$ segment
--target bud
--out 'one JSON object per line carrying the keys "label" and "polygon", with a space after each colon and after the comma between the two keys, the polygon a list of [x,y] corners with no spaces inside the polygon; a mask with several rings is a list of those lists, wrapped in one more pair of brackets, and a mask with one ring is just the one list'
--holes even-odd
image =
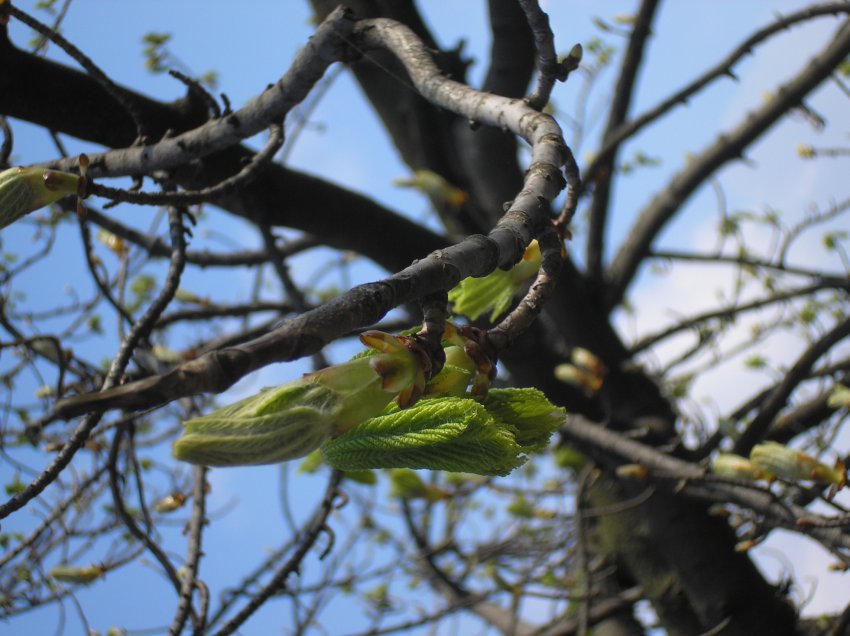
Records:
{"label": "bud", "polygon": [[368,352],[345,363],[327,368],[304,376],[305,380],[325,386],[348,396],[340,415],[341,430],[346,430],[379,412],[394,398],[402,409],[413,404],[423,395],[426,379],[426,367],[430,367],[430,362],[419,351],[413,339],[402,335],[396,336],[375,330],[362,333],[359,340],[378,353]]}
{"label": "bud", "polygon": [[242,400],[207,415],[185,421],[183,436],[174,443],[173,454],[179,460],[210,466],[256,465],[285,461],[303,456],[318,447],[335,432],[337,417],[341,408],[341,399],[330,389],[301,380],[280,387],[264,389],[260,394]]}
{"label": "bud", "polygon": [[12,167],[0,173],[0,229],[10,225],[26,214],[58,200],[70,194],[82,195],[84,180],[79,175],[37,168]]}
{"label": "bud", "polygon": [[799,157],[808,159],[816,157],[816,152],[815,148],[809,145],[803,144],[798,144],[796,147],[796,151]]}
{"label": "bud", "polygon": [[841,384],[836,384],[832,389],[827,400],[827,405],[832,408],[850,408],[850,388]]}
{"label": "bud", "polygon": [[482,278],[467,277],[449,292],[449,300],[454,304],[453,313],[466,316],[475,321],[483,314],[490,311],[489,322],[494,322],[509,309],[515,296],[525,282],[537,274],[541,261],[541,252],[536,240],[529,244],[521,260],[508,271],[497,269]]}
{"label": "bud", "polygon": [[750,480],[765,479],[769,477],[763,470],[757,467],[748,459],[739,455],[724,453],[718,453],[712,461],[712,471],[718,476],[736,479],[745,479]]}
{"label": "bud", "polygon": [[601,360],[592,352],[582,347],[574,347],[570,354],[571,360],[573,364],[597,377],[601,380],[607,373],[607,368]]}
{"label": "bud", "polygon": [[58,566],[52,569],[49,574],[55,580],[67,583],[86,584],[90,583],[102,576],[105,571],[103,566],[92,564],[84,567],[62,566]]}
{"label": "bud", "polygon": [[647,467],[641,464],[624,464],[616,468],[616,476],[627,479],[647,480],[650,476],[650,472]]}
{"label": "bud", "polygon": [[743,553],[747,552],[758,545],[760,542],[760,540],[754,539],[747,539],[739,541],[735,544],[734,549],[735,552]]}
{"label": "bud", "polygon": [[635,15],[631,14],[618,14],[613,16],[613,22],[617,24],[626,25],[632,25],[636,23],[637,19]]}
{"label": "bud", "polygon": [[594,374],[583,368],[568,363],[564,363],[556,366],[554,370],[555,377],[560,381],[580,388],[589,395],[593,395],[601,389],[603,382],[603,378]]}
{"label": "bud", "polygon": [[423,499],[431,503],[449,498],[449,494],[444,490],[434,484],[426,484],[415,471],[407,468],[398,468],[390,470],[390,480],[392,485],[391,492],[392,496],[404,499]]}
{"label": "bud", "polygon": [[101,228],[98,231],[96,235],[96,239],[114,253],[119,256],[126,254],[128,250],[127,246],[123,239],[109,231]]}
{"label": "bud", "polygon": [[409,338],[371,331],[361,334],[361,341],[379,352],[359,356],[345,363],[326,368],[279,387],[269,389],[207,415],[185,421],[183,436],[174,443],[173,451],[175,458],[192,463],[213,466],[253,465],[280,462],[302,457],[319,448],[326,440],[351,428],[368,418],[378,414],[395,398],[402,407],[412,404],[422,395],[425,383],[422,359],[409,348]]}
{"label": "bud", "polygon": [[571,49],[567,55],[561,62],[561,66],[563,70],[563,78],[561,81],[565,80],[569,73],[578,68],[583,56],[583,48],[581,44],[577,42]]}
{"label": "bud", "polygon": [[393,184],[400,187],[408,187],[416,189],[425,194],[439,204],[446,204],[454,208],[460,208],[469,198],[467,193],[451,184],[440,175],[431,170],[415,170],[411,178],[406,179],[402,178],[393,180]]}
{"label": "bud", "polygon": [[836,461],[835,466],[831,467],[803,452],[792,449],[775,442],[767,442],[754,446],[750,454],[750,459],[754,465],[762,470],[781,478],[793,481],[803,480],[832,485],[832,493],[844,487],[847,479],[846,469],[840,459]]}
{"label": "bud", "polygon": [[[451,393],[460,396],[470,395],[476,398],[483,398],[487,393],[491,383],[496,373],[495,353],[490,345],[486,333],[473,327],[459,327],[447,321],[443,336],[446,348],[444,352],[453,365],[464,370],[472,368],[468,381],[472,381],[468,393],[461,392]],[[463,375],[459,371],[457,375],[459,383]],[[437,393],[431,390],[426,388],[427,393]],[[450,349],[457,346],[458,350]]]}
{"label": "bud", "polygon": [[168,513],[173,512],[181,508],[186,503],[187,497],[182,493],[176,492],[168,495],[157,501],[154,507],[157,513]]}

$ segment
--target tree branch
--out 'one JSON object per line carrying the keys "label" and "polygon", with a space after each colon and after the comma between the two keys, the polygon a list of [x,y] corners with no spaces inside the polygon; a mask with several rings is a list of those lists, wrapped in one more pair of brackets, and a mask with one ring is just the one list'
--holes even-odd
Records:
{"label": "tree branch", "polygon": [[632,228],[607,272],[606,304],[609,310],[620,302],[660,231],[708,176],[724,164],[741,156],[745,148],[758,138],[824,80],[850,53],[850,24],[845,23],[839,30],[832,42],[793,79],[779,88],[773,98],[746,117],[738,127],[721,136],[688,164],[644,209]]}
{"label": "tree branch", "polygon": [[[651,32],[651,26],[658,4],[658,0],[642,0],[623,60],[602,140],[607,147],[606,153],[595,160],[594,182],[595,186],[589,213],[589,221],[586,256],[587,260],[587,272],[590,279],[601,283],[604,263],[604,238],[610,201],[611,175],[614,169],[619,143],[613,144],[608,141],[625,120],[632,101],[637,77]],[[595,179],[598,174],[603,174],[603,178]]]}
{"label": "tree branch", "polygon": [[766,401],[762,404],[761,409],[742,433],[734,447],[734,453],[746,455],[767,431],[785,404],[792,393],[807,376],[817,360],[831,349],[834,345],[850,335],[850,319],[845,319],[809,346],[786,373],[781,381],[770,394]]}
{"label": "tree branch", "polygon": [[692,82],[638,117],[623,123],[604,138],[604,143],[586,170],[586,177],[591,183],[606,164],[609,153],[652,122],[657,120],[678,104],[687,104],[688,100],[715,80],[724,77],[737,78],[731,68],[745,56],[752,53],[755,46],[767,40],[772,36],[797,24],[820,16],[850,13],[850,8],[844,3],[828,3],[806,8],[778,19],[775,23],[757,31],[745,40],[719,63]]}
{"label": "tree branch", "polygon": [[[649,469],[650,474],[659,473],[676,482],[676,491],[704,501],[730,503],[742,506],[764,516],[774,525],[796,533],[802,533],[816,540],[846,563],[850,564],[850,536],[840,528],[820,527],[816,522],[829,520],[793,504],[779,500],[773,493],[746,483],[724,480],[708,475],[704,468],[678,459],[595,424],[579,416],[571,416],[561,430],[562,435],[586,450],[612,468],[623,463],[638,463]],[[796,522],[803,517],[816,520],[811,526],[802,526]]]}
{"label": "tree branch", "polygon": [[295,359],[318,351],[322,346],[348,332],[374,323],[394,307],[435,292],[448,290],[464,277],[485,275],[497,267],[508,268],[520,259],[527,245],[547,223],[549,205],[566,184],[561,172],[569,154],[557,125],[549,116],[536,112],[521,100],[483,94],[443,76],[418,38],[406,27],[386,18],[359,22],[352,35],[362,47],[387,47],[402,61],[417,88],[429,101],[478,121],[507,128],[531,143],[531,165],[526,174],[523,189],[488,237],[473,236],[459,244],[436,252],[384,281],[360,286],[323,306],[289,321],[269,334],[236,347],[210,353],[180,366],[166,374],[119,387],[109,392],[66,399],[57,404],[57,411],[66,418],[97,408],[145,408],[185,396],[209,391],[220,392],[248,373],[270,363]]}

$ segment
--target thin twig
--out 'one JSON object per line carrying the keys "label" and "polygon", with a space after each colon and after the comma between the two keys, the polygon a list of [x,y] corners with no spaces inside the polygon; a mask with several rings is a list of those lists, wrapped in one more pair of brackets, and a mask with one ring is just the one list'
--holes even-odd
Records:
{"label": "thin twig", "polygon": [[[203,528],[206,523],[205,513],[207,492],[206,475],[207,467],[199,466],[193,466],[193,473],[194,484],[192,495],[193,501],[191,517],[189,521],[187,555],[180,593],[180,598],[176,615],[169,629],[170,636],[179,636],[192,607],[192,595],[198,584],[198,572],[200,558],[202,554],[201,537]],[[200,613],[195,628],[195,634],[203,634],[205,630],[206,613]]]}
{"label": "thin twig", "polygon": [[236,174],[212,186],[196,191],[168,192],[139,192],[111,187],[89,181],[86,194],[108,198],[116,202],[124,202],[143,205],[158,205],[187,206],[209,201],[226,194],[239,187],[247,185],[257,176],[258,172],[266,162],[270,161],[283,144],[283,136],[282,127],[278,124],[273,124],[270,128],[270,136],[264,147],[252,157],[251,161]]}
{"label": "thin twig", "polygon": [[111,80],[92,60],[55,30],[8,3],[8,9],[11,15],[57,45],[84,68],[125,110],[135,123],[138,138],[142,139],[146,132],[146,127],[138,109],[130,97]]}
{"label": "thin twig", "polygon": [[327,530],[327,520],[334,508],[338,493],[338,489],[343,473],[335,469],[332,473],[322,501],[307,526],[298,547],[288,561],[280,568],[266,585],[253,595],[250,601],[229,621],[217,632],[215,636],[225,636],[234,632],[261,606],[274,594],[286,589],[286,582],[290,575],[299,569],[303,560],[322,532]]}

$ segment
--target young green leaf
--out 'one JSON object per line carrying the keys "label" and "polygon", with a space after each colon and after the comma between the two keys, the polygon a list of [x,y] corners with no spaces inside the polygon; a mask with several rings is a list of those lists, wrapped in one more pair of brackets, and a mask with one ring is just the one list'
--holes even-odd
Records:
{"label": "young green leaf", "polygon": [[564,423],[565,410],[551,404],[542,392],[533,388],[508,388],[504,389],[490,389],[483,403],[488,412],[498,421],[516,430],[515,439],[526,453],[544,449],[548,444],[552,434]]}
{"label": "young green leaf", "polygon": [[328,388],[300,380],[281,387],[266,389],[257,395],[247,398],[202,417],[185,421],[183,436],[174,443],[173,451],[175,458],[192,463],[213,466],[257,465],[284,461],[304,456],[321,445],[336,429],[338,415],[341,409],[340,398]]}
{"label": "young green leaf", "polygon": [[78,194],[81,186],[81,176],[73,174],[37,168],[14,167],[0,172],[0,229],[13,223],[26,214],[58,200],[70,194]]}
{"label": "young green leaf", "polygon": [[352,470],[372,468],[407,468],[441,470],[489,475],[505,475],[526,461],[522,449],[516,442],[513,431],[506,425],[497,423],[483,406],[468,398],[447,397],[422,400],[409,409],[401,410],[392,404],[382,415],[370,419],[346,433],[325,443],[322,448],[327,464],[343,470]]}
{"label": "young green leaf", "polygon": [[345,363],[328,367],[276,388],[265,389],[258,394],[204,416],[184,422],[184,435],[174,444],[173,451],[175,458],[192,463],[213,466],[255,465],[280,462],[304,456],[316,449],[328,438],[338,434],[381,412],[391,400],[396,399],[402,405],[412,404],[422,393],[425,383],[421,360],[406,346],[404,337],[372,331],[361,334],[361,341],[379,351],[373,355],[357,357]]}
{"label": "young green leaf", "polygon": [[449,299],[454,305],[454,313],[466,316],[476,321],[483,313],[490,312],[489,322],[494,322],[509,309],[514,297],[524,283],[538,272],[541,260],[541,254],[537,241],[533,241],[526,250],[521,261],[508,271],[498,269],[483,278],[467,278],[449,292]]}

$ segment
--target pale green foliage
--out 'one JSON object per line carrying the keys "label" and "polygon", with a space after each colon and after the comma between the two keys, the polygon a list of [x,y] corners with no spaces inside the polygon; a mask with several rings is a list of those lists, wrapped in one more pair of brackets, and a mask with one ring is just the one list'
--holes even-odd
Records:
{"label": "pale green foliage", "polygon": [[170,33],[149,32],[143,36],[142,41],[144,45],[143,50],[143,54],[147,70],[154,73],[160,73],[167,70],[166,63],[169,56],[167,45],[172,37]]}
{"label": "pale green foliage", "polygon": [[345,434],[326,443],[321,449],[329,465],[345,470],[396,467],[453,471],[487,475],[505,475],[526,461],[527,454],[545,447],[551,435],[563,420],[563,410],[553,406],[536,389],[492,389],[482,404],[470,398],[448,397],[423,400],[405,411],[392,405],[381,415],[371,419]]}
{"label": "pale green foliage", "polygon": [[304,456],[316,449],[330,436],[340,433],[381,412],[391,400],[420,393],[425,382],[419,359],[404,346],[399,338],[375,331],[363,333],[360,340],[381,351],[370,356],[361,356],[344,363],[323,369],[276,388],[263,390],[257,395],[247,398],[202,417],[191,419],[184,423],[184,434],[174,445],[174,457],[191,463],[215,466],[253,465],[280,462]]}
{"label": "pale green foliage", "polygon": [[401,467],[501,475],[505,475],[525,461],[520,455],[522,450],[507,427],[497,425],[483,406],[468,398],[436,398],[423,400],[405,411],[390,406],[386,413],[365,422],[352,431],[328,442],[322,448],[325,459],[331,466],[345,470]]}
{"label": "pale green foliage", "polygon": [[846,481],[846,470],[839,460],[833,468],[801,451],[790,448],[776,442],[769,442],[755,445],[750,454],[750,459],[753,465],[770,475],[793,481],[813,481],[824,484],[831,484],[839,488],[843,487]]}
{"label": "pale green foliage", "polygon": [[397,468],[389,470],[389,474],[391,485],[391,496],[406,499],[423,499],[432,503],[450,498],[450,494],[447,491],[435,484],[425,482],[416,471],[408,468]]}
{"label": "pale green foliage", "polygon": [[[352,360],[315,372],[275,389],[269,389],[213,413],[185,422],[184,435],[174,444],[174,456],[190,463],[220,466],[262,464],[284,461],[307,455],[321,446],[325,462],[346,472],[385,468],[418,468],[503,476],[526,461],[527,454],[545,448],[553,432],[563,422],[564,410],[553,406],[536,388],[491,390],[477,399],[467,396],[466,390],[477,371],[469,356],[456,344],[446,345],[448,367],[426,386],[420,358],[408,348],[414,344],[411,338],[372,331],[364,333],[360,339],[376,351],[355,356]],[[310,473],[318,467],[315,454],[301,468]],[[451,325],[448,338],[462,338]],[[374,476],[352,475],[374,483]],[[434,397],[420,400],[423,393]]]}
{"label": "pale green foliage", "polygon": [[453,312],[476,321],[483,313],[490,312],[489,321],[494,322],[509,309],[515,296],[525,282],[537,273],[541,260],[541,256],[538,244],[535,240],[526,250],[521,261],[508,271],[497,269],[487,276],[480,278],[467,277],[449,292],[449,299],[454,305]]}
{"label": "pale green foliage", "polygon": [[303,381],[299,381],[274,389],[266,389],[259,394],[240,401],[205,416],[185,421],[183,436],[174,443],[173,451],[176,458],[192,463],[213,466],[254,465],[284,461],[303,456],[315,449],[333,432],[341,404],[331,389]]}
{"label": "pale green foliage", "polygon": [[57,566],[50,571],[51,578],[65,583],[88,584],[99,578],[103,575],[104,571],[103,567],[96,565],[91,565],[80,567],[66,566]]}
{"label": "pale green foliage", "polygon": [[468,199],[468,194],[447,181],[440,175],[432,171],[424,170],[416,170],[410,178],[400,178],[393,181],[395,186],[413,188],[425,194],[439,204],[444,204],[456,208],[461,207]]}
{"label": "pale green foliage", "polygon": [[833,408],[850,408],[850,388],[841,384],[837,384],[833,388],[829,396],[827,404]]}
{"label": "pale green foliage", "polygon": [[0,172],[0,229],[13,223],[26,214],[58,200],[70,194],[77,194],[81,177],[69,173],[33,168],[14,167]]}
{"label": "pale green foliage", "polygon": [[530,388],[491,389],[484,401],[485,408],[497,421],[506,423],[514,428],[516,441],[522,448],[524,452],[531,452],[545,449],[552,435],[564,421],[564,409],[554,407],[540,390]]}
{"label": "pale green foliage", "polygon": [[735,454],[725,453],[719,453],[712,459],[712,471],[719,476],[737,479],[743,479],[754,480],[766,478],[764,471],[755,466],[749,459]]}
{"label": "pale green foliage", "polygon": [[[145,68],[150,72],[156,74],[163,73],[172,68],[187,70],[184,65],[171,51],[168,46],[172,39],[172,34],[161,32],[149,32],[142,37],[143,48],[142,52],[145,63]],[[197,77],[197,81],[211,89],[216,89],[218,82],[218,73],[214,71],[209,71]]]}

